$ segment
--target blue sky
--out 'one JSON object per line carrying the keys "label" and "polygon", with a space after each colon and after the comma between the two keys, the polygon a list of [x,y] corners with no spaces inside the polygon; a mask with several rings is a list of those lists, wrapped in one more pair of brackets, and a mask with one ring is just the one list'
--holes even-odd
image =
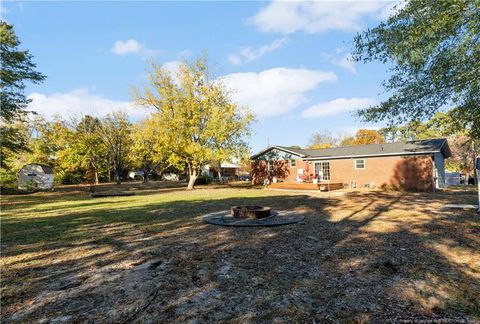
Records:
{"label": "blue sky", "polygon": [[272,144],[306,146],[311,133],[325,129],[338,134],[350,133],[361,127],[377,127],[382,125],[364,125],[351,114],[357,109],[378,101],[382,80],[388,77],[386,66],[376,63],[362,64],[353,62],[349,59],[353,38],[357,32],[376,25],[391,13],[393,2],[133,2],[2,2],[2,18],[14,25],[23,47],[30,50],[39,70],[48,77],[43,84],[27,86],[26,92],[33,101],[30,108],[46,115],[92,114],[103,115],[117,108],[126,109],[134,120],[145,116],[145,111],[131,105],[131,87],[144,85],[148,58],[173,70],[180,59],[194,57],[206,51],[215,74],[235,92],[234,98],[239,104],[249,106],[257,116],[253,135],[249,141],[253,152]]}

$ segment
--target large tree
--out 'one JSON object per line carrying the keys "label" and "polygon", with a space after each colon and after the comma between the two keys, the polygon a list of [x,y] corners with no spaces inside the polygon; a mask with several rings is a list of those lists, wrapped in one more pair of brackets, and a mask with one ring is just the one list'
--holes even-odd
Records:
{"label": "large tree", "polygon": [[192,189],[203,165],[225,157],[221,152],[225,148],[229,151],[236,147],[239,151],[244,145],[242,139],[249,131],[249,126],[253,118],[249,112],[241,109],[231,100],[229,92],[224,86],[221,81],[210,76],[205,58],[200,58],[191,63],[184,62],[179,65],[179,71],[174,76],[167,70],[153,64],[152,69],[149,74],[150,84],[142,91],[135,91],[135,100],[141,105],[155,108],[158,121],[158,127],[162,129],[160,139],[163,145],[169,152],[169,162],[186,168],[189,176],[188,189]]}
{"label": "large tree", "polygon": [[338,145],[340,141],[339,137],[334,135],[329,131],[327,130],[323,130],[325,131],[318,131],[312,134],[309,140],[308,149],[316,149],[329,148],[334,147]]}
{"label": "large tree", "polygon": [[360,111],[360,116],[366,121],[388,120],[392,121],[421,120],[432,116],[435,112],[450,106],[456,106],[457,118],[472,124],[470,136],[480,138],[480,23],[480,0],[410,0],[385,22],[356,36],[354,56],[355,60],[374,61],[391,64],[392,76],[383,83],[389,97],[379,104]]}
{"label": "large tree", "polygon": [[[5,22],[0,20],[0,108],[0,146],[1,150],[0,155],[0,163],[3,167],[7,167],[4,161],[5,155],[10,152],[17,153],[27,148],[20,129],[23,127],[17,127],[22,118],[26,113],[26,107],[29,102],[24,93],[25,85],[26,81],[38,83],[45,79],[45,76],[35,70],[36,66],[32,60],[32,56],[28,50],[19,50],[20,42],[14,31],[13,26]],[[17,123],[17,125],[12,126],[13,123]]]}
{"label": "large tree", "polygon": [[102,124],[101,119],[87,115],[82,118],[82,120],[77,124],[76,128],[75,145],[76,143],[81,159],[81,166],[85,169],[92,175],[95,184],[99,184],[99,172],[107,165],[108,159],[106,158],[107,154],[107,145],[102,139]]}
{"label": "large tree", "polygon": [[126,166],[127,158],[131,145],[130,137],[131,129],[131,124],[128,120],[128,117],[124,111],[116,111],[103,118],[102,125],[99,130],[99,134],[106,148],[110,163],[113,168],[114,179],[117,184],[121,184],[122,174]]}
{"label": "large tree", "polygon": [[378,131],[369,129],[359,129],[354,136],[350,136],[343,139],[339,146],[353,146],[357,145],[376,144],[384,143],[385,139]]}
{"label": "large tree", "polygon": [[162,135],[161,137],[162,128],[157,126],[159,125],[157,116],[151,116],[137,123],[133,127],[131,137],[131,142],[132,142],[129,159],[133,167],[141,169],[143,172],[143,182],[148,183],[150,174],[154,171],[161,173],[165,168],[169,166],[168,161],[168,151],[161,141]]}

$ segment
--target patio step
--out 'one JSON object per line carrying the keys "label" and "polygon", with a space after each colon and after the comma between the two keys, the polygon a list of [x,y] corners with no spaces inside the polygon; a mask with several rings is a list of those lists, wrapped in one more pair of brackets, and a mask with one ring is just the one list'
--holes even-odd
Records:
{"label": "patio step", "polygon": [[318,184],[308,183],[271,183],[268,187],[268,188],[273,189],[279,189],[298,190],[319,190],[319,188]]}

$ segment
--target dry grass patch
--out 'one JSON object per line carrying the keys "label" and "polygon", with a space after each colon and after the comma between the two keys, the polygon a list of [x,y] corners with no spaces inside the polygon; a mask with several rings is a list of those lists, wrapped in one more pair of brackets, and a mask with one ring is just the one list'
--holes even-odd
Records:
{"label": "dry grass patch", "polygon": [[[136,187],[137,196],[91,199],[87,192],[42,193],[26,196],[2,196],[2,320],[19,322],[40,320],[125,322],[134,321],[216,321],[251,322],[279,320],[288,321],[387,321],[437,319],[474,321],[480,319],[480,219],[474,212],[441,209],[445,203],[475,203],[475,194],[458,192],[411,194],[376,192],[347,192],[342,195],[320,194],[309,195],[240,187],[207,187],[191,192],[176,188]],[[224,228],[202,223],[201,216],[206,213],[225,209],[237,204],[256,204],[294,210],[305,215],[304,223],[272,228]]]}

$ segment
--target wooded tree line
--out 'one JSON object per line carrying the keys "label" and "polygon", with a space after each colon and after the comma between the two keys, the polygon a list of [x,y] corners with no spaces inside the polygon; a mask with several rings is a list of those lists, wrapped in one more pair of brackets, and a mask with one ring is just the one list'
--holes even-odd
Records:
{"label": "wooded tree line", "polygon": [[233,158],[243,158],[249,150],[244,138],[249,132],[253,116],[247,110],[243,110],[231,101],[228,90],[218,81],[210,79],[205,58],[200,58],[190,63],[181,63],[179,71],[176,75],[153,64],[150,73],[150,85],[142,89],[135,90],[134,98],[138,104],[154,110],[143,120],[136,122],[130,122],[126,111],[116,111],[101,118],[87,115],[80,118],[65,120],[58,116],[52,120],[48,120],[38,115],[29,122],[17,121],[15,128],[17,133],[25,144],[25,148],[20,152],[12,152],[3,156],[3,182],[13,182],[20,167],[29,162],[42,163],[52,166],[55,170],[57,182],[66,184],[84,182],[98,183],[102,181],[114,181],[118,183],[132,170],[142,169],[144,181],[148,181],[150,175],[154,173],[158,175],[168,169],[177,173],[186,173],[189,180],[188,188],[193,189],[202,167],[207,164],[215,165]]}
{"label": "wooded tree line", "polygon": [[57,183],[98,182],[103,180],[120,182],[129,171],[142,169],[145,182],[152,173],[160,174],[169,167],[179,173],[186,172],[189,180],[187,188],[192,190],[202,167],[207,164],[219,165],[228,159],[245,157],[248,150],[245,137],[249,135],[253,116],[246,108],[238,106],[232,101],[230,91],[226,89],[220,80],[211,77],[208,70],[206,57],[201,57],[191,62],[182,62],[175,74],[152,63],[149,73],[149,83],[144,89],[134,89],[134,100],[136,104],[145,107],[147,118],[137,122],[131,122],[126,111],[115,111],[104,117],[86,116],[68,119],[58,116],[51,120],[27,111],[29,100],[24,96],[25,82],[40,82],[46,78],[37,70],[28,51],[19,50],[20,43],[11,25],[1,21],[1,119],[1,169],[2,185],[14,183],[20,168],[25,164],[31,162],[48,164],[55,169]]}

